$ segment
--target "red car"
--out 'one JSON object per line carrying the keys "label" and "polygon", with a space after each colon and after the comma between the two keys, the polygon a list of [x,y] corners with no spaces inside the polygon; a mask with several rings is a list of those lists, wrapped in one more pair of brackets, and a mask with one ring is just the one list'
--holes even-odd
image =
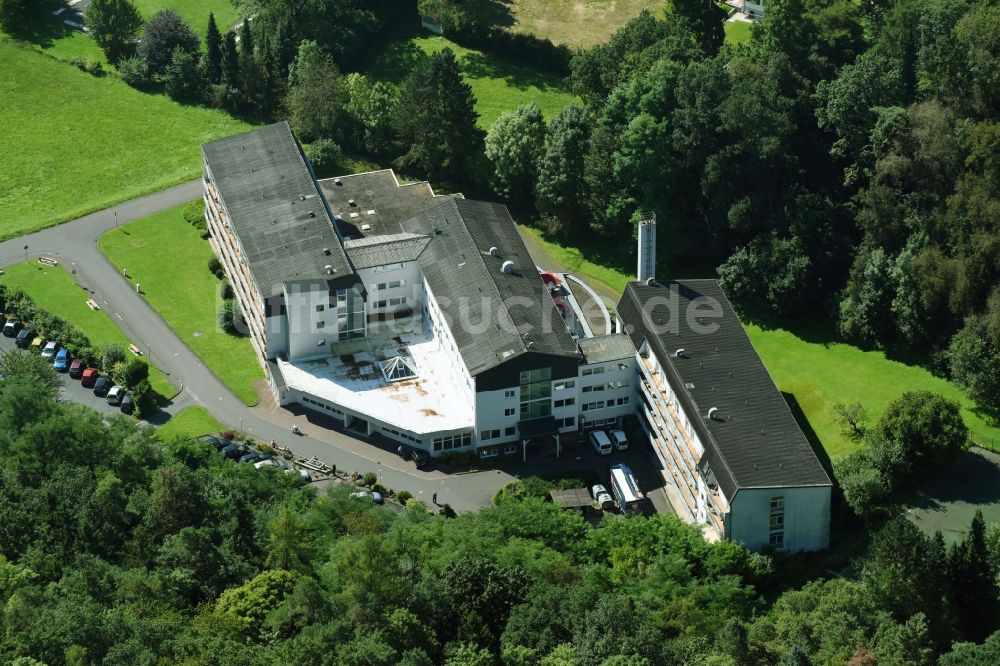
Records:
{"label": "red car", "polygon": [[83,371],[81,379],[81,384],[85,387],[92,387],[95,383],[98,378],[98,373],[96,369],[88,368]]}
{"label": "red car", "polygon": [[84,371],[86,367],[85,362],[81,359],[77,358],[72,361],[69,367],[68,373],[70,377],[75,378],[80,378]]}

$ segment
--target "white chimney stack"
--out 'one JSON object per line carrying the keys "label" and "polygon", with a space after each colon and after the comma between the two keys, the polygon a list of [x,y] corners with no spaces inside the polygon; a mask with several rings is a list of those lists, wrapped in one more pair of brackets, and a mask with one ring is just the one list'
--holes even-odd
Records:
{"label": "white chimney stack", "polygon": [[638,257],[637,280],[642,283],[655,278],[656,256],[656,217],[654,212],[640,213],[640,220],[638,224]]}

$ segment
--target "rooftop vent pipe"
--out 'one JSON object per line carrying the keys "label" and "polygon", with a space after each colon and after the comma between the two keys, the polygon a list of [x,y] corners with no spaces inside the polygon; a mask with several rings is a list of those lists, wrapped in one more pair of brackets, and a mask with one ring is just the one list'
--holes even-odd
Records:
{"label": "rooftop vent pipe", "polygon": [[707,417],[711,420],[716,420],[716,417],[719,411],[717,407],[712,407],[708,410]]}
{"label": "rooftop vent pipe", "polygon": [[329,264],[325,266],[325,269],[326,273],[331,275],[334,274],[335,270],[333,266]]}
{"label": "rooftop vent pipe", "polygon": [[683,348],[678,348],[673,355],[675,358],[679,358],[683,356],[685,349]]}
{"label": "rooftop vent pipe", "polygon": [[514,264],[512,260],[507,260],[503,262],[501,269],[503,273],[509,274],[513,274],[514,270]]}
{"label": "rooftop vent pipe", "polygon": [[331,254],[331,250],[328,248],[323,248],[323,254],[327,256],[328,256]]}
{"label": "rooftop vent pipe", "polygon": [[498,256],[499,252],[498,248],[496,246],[492,246],[489,250],[489,255],[494,256],[494,257]]}

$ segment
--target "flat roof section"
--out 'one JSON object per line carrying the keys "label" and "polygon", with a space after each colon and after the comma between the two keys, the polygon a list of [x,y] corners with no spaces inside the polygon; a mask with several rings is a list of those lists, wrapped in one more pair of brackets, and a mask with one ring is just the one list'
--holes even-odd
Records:
{"label": "flat roof section", "polygon": [[[425,434],[458,430],[471,430],[474,426],[472,405],[468,403],[462,391],[456,390],[464,381],[453,368],[447,352],[433,335],[416,330],[398,334],[393,337],[381,336],[336,344],[337,355],[308,361],[289,362],[278,359],[281,372],[288,386],[361,415],[370,414],[372,419],[412,433]],[[402,355],[417,377],[387,383],[380,364]]]}
{"label": "flat roof section", "polygon": [[403,231],[400,225],[403,221],[436,205],[445,199],[460,195],[436,195],[428,182],[424,181],[401,184],[391,169],[381,170],[326,179],[318,181],[335,217],[341,218],[337,223],[341,235],[346,239],[357,239],[383,235],[398,234]]}
{"label": "flat roof section", "polygon": [[350,275],[353,271],[311,171],[287,122],[281,122],[202,145],[218,193],[225,205],[248,267],[264,297],[280,293],[282,283],[298,280],[330,280]]}
{"label": "flat roof section", "polygon": [[768,488],[832,485],[827,474],[753,346],[743,326],[716,280],[703,279],[657,283],[628,283],[617,309],[637,349],[646,339],[706,449],[698,465],[709,465],[727,498],[731,500],[738,488]]}
{"label": "flat roof section", "polygon": [[587,364],[593,364],[631,358],[635,356],[635,347],[626,333],[620,333],[580,339],[578,343],[581,351]]}

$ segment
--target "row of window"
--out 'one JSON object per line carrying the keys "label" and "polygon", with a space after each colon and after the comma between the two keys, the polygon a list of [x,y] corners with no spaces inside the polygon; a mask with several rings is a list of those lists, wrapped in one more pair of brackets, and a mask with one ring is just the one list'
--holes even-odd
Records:
{"label": "row of window", "polygon": [[769,545],[777,549],[783,548],[784,531],[784,496],[776,496],[770,498],[769,507],[770,511],[769,522]]}
{"label": "row of window", "polygon": [[602,392],[606,388],[609,390],[615,390],[620,388],[624,388],[629,386],[628,380],[620,380],[609,382],[606,385],[602,384],[591,385],[582,387],[582,393],[597,392]]}
{"label": "row of window", "polygon": [[406,279],[396,280],[390,281],[383,283],[374,284],[370,286],[373,291],[377,290],[381,290],[397,288],[401,287],[406,285]]}
{"label": "row of window", "polygon": [[558,408],[575,405],[575,398],[567,398],[563,399],[555,400],[553,404],[554,408]]}
{"label": "row of window", "polygon": [[576,418],[573,416],[560,419],[556,419],[556,424],[558,429],[570,427],[575,427],[576,423]]}
{"label": "row of window", "polygon": [[554,391],[559,391],[574,388],[575,386],[575,380],[568,380],[564,381],[558,382],[553,386]]}
{"label": "row of window", "polygon": [[[584,368],[581,373],[582,376],[591,376],[605,373],[606,369],[610,371],[616,370],[614,366],[595,366]],[[617,363],[617,370],[626,370],[628,366],[627,362],[622,361]]]}
{"label": "row of window", "polygon": [[375,301],[374,306],[376,309],[380,309],[393,306],[404,305],[407,303],[407,297],[400,297],[398,298],[394,298],[386,299]]}
{"label": "row of window", "polygon": [[449,450],[466,447],[472,444],[472,433],[464,433],[435,438],[432,441],[433,451]]}
{"label": "row of window", "polygon": [[[481,449],[479,454],[481,458],[490,458],[497,457],[499,454],[501,449],[498,447],[492,447],[494,448]],[[502,447],[502,451],[504,455],[509,455],[517,452],[517,444],[512,445],[507,445]]]}
{"label": "row of window", "polygon": [[312,399],[308,397],[303,397],[303,401],[310,404],[335,413],[343,417],[343,412],[335,407],[329,405]]}
{"label": "row of window", "polygon": [[581,410],[585,412],[600,409],[605,407],[609,408],[617,406],[624,406],[629,404],[629,397],[622,397],[605,401],[599,401],[583,404]]}
{"label": "row of window", "polygon": [[[501,429],[493,429],[491,430],[483,430],[480,434],[480,441],[488,441],[493,439],[497,439],[501,437]],[[516,428],[512,426],[508,426],[503,431],[503,437],[510,437],[514,436],[516,432]]]}
{"label": "row of window", "polygon": [[418,438],[403,432],[383,426],[381,429],[382,431],[396,436],[418,444],[422,444],[422,441]]}

